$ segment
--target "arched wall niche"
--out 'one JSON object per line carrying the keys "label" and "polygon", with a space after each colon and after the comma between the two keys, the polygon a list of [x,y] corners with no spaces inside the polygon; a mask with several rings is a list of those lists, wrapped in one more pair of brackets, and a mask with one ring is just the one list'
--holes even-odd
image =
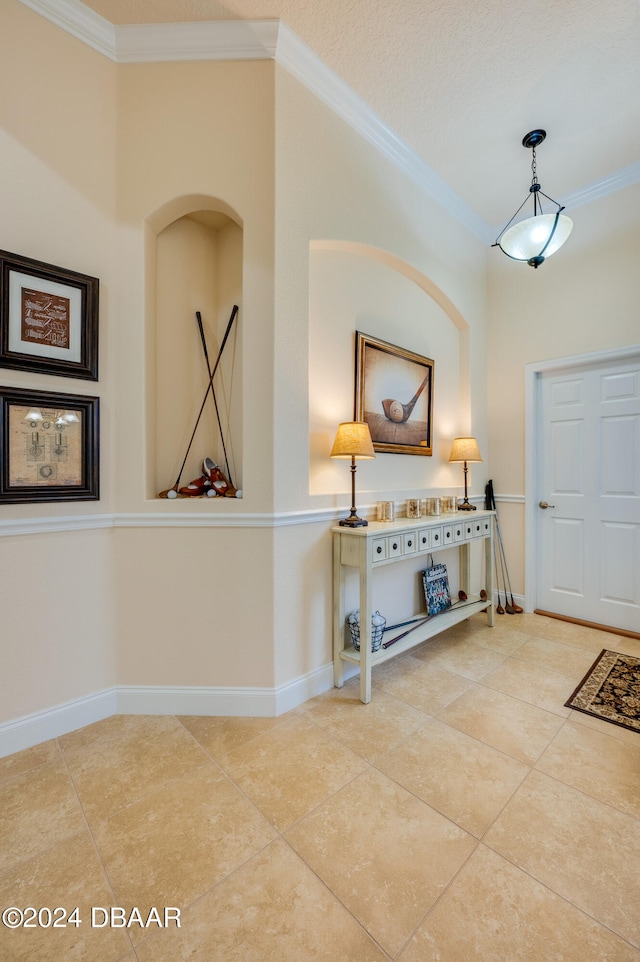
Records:
{"label": "arched wall niche", "polygon": [[[239,324],[232,325],[214,380],[215,397],[209,392],[186,462],[183,464],[209,382],[207,354],[210,368],[215,365],[234,304],[242,307],[243,259],[243,221],[236,211],[219,198],[196,194],[172,199],[150,215],[145,223],[146,309],[148,498],[152,498],[172,487],[179,477],[182,488],[201,475],[203,458],[212,457],[237,488],[242,488],[242,348]],[[206,356],[196,313],[200,313],[207,352]],[[206,504],[213,507],[220,499],[207,497]]]}
{"label": "arched wall niche", "polygon": [[414,266],[385,250],[359,242],[339,240],[315,240],[310,243],[310,251],[332,251],[356,254],[385,265],[410,279],[427,293],[443,310],[457,329],[462,332],[468,331],[469,324],[447,295],[426,275]]}
{"label": "arched wall niche", "polygon": [[424,272],[390,252],[363,243],[340,240],[316,240],[310,243],[309,314],[309,342],[310,494],[315,495],[339,494],[338,501],[349,491],[350,477],[340,462],[331,461],[329,454],[338,422],[354,417],[354,392],[355,330],[360,331],[435,360],[434,439],[433,457],[379,453],[375,461],[358,464],[358,488],[365,501],[386,495],[400,498],[424,491],[452,492],[460,486],[459,472],[448,461],[453,437],[467,429],[470,413],[469,323],[449,297]]}

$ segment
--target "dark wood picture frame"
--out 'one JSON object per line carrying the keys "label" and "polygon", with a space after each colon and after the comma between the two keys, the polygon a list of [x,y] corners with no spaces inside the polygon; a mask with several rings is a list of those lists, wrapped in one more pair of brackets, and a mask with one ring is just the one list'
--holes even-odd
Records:
{"label": "dark wood picture frame", "polygon": [[0,367],[92,380],[98,380],[98,343],[99,279],[94,277],[0,250]]}
{"label": "dark wood picture frame", "polygon": [[356,331],[355,388],[355,420],[366,422],[369,426],[375,452],[431,456],[433,447],[433,417],[434,361],[411,351]]}
{"label": "dark wood picture frame", "polygon": [[99,398],[9,387],[0,387],[0,503],[31,503],[56,501],[99,500]]}

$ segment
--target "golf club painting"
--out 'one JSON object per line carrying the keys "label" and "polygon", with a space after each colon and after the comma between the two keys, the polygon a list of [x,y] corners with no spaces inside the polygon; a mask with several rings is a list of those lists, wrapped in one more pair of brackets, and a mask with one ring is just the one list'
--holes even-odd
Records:
{"label": "golf club painting", "polygon": [[355,419],[368,424],[375,451],[401,454],[432,455],[432,445],[434,360],[356,331],[356,388]]}

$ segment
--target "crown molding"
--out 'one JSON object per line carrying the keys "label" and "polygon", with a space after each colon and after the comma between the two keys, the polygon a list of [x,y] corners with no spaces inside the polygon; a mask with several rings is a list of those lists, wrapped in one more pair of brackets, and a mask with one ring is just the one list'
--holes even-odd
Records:
{"label": "crown molding", "polygon": [[79,0],[20,0],[23,4],[110,59],[116,62],[116,26],[92,10]]}
{"label": "crown molding", "polygon": [[[114,25],[78,0],[19,0],[25,5],[116,63],[140,63],[209,60],[274,60],[371,144],[483,244],[491,244],[499,230],[490,226],[430,167],[393,132],[363,100],[280,20],[205,21],[181,23]],[[609,194],[640,182],[640,161],[564,197],[561,202],[569,209],[584,205]]]}
{"label": "crown molding", "polygon": [[473,234],[484,243],[489,241],[491,232],[488,226],[449,186],[446,182],[413,151],[386,125],[363,99],[337,75],[305,44],[284,23],[280,22],[275,58],[278,63],[351,127],[366,139],[431,197],[455,217]]}
{"label": "crown molding", "polygon": [[144,63],[155,62],[219,60],[258,60],[275,58],[279,24],[277,20],[242,21],[212,21],[177,23],[121,25],[116,27],[115,47],[117,63]]}
{"label": "crown molding", "polygon": [[640,160],[616,171],[609,176],[575,191],[563,197],[561,203],[569,210],[588,204],[602,197],[636,184],[640,181]]}
{"label": "crown molding", "polygon": [[280,20],[236,21],[208,21],[181,23],[114,25],[88,8],[79,0],[20,0],[27,6],[117,63],[140,63],[209,60],[253,60],[273,59],[402,171],[422,190],[460,222],[483,243],[491,243],[491,231],[481,218],[451,189],[448,184],[400,139],[355,92]]}

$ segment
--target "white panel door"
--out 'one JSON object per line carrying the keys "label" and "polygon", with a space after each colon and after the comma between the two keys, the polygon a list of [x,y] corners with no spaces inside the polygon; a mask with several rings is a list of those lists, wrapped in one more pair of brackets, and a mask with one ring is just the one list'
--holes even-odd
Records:
{"label": "white panel door", "polygon": [[537,510],[538,560],[536,607],[565,616],[640,632],[640,358],[627,362],[602,364],[541,374],[538,385],[539,427],[537,470],[538,506]]}

